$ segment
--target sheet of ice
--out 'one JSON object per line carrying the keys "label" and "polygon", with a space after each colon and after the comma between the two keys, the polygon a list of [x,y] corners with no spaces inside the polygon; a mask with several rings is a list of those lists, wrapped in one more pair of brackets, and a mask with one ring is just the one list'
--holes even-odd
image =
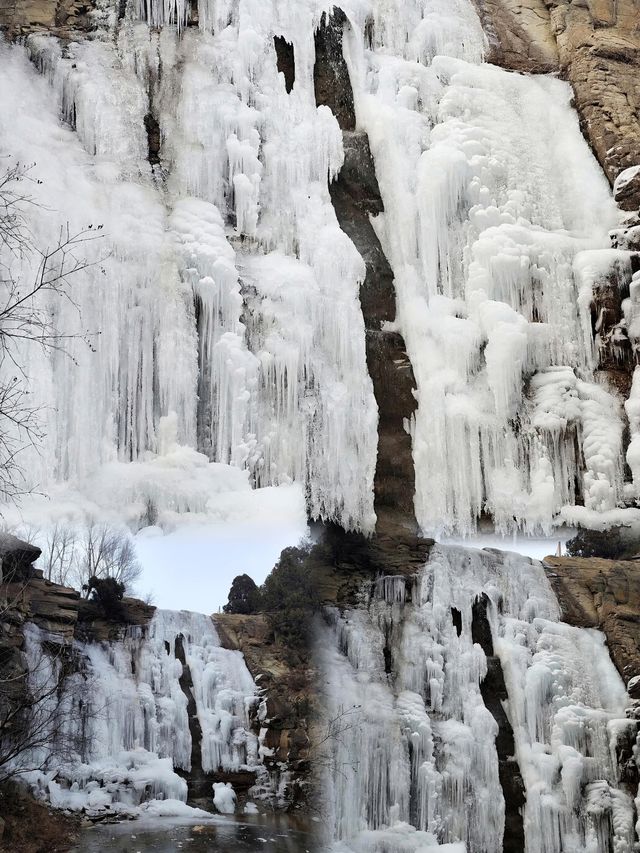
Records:
{"label": "sheet of ice", "polygon": [[[3,48],[3,108],[16,119],[2,123],[1,146],[37,163],[40,200],[54,210],[34,210],[33,234],[50,243],[61,221],[102,224],[108,256],[71,292],[82,311],[82,328],[96,333],[94,353],[74,339],[71,359],[25,355],[33,390],[47,411],[47,447],[28,466],[32,480],[50,489],[56,481],[97,476],[102,463],[142,461],[162,449],[162,423],[173,418],[178,445],[248,472],[252,487],[301,483],[311,517],[338,521],[348,528],[372,530],[377,413],[365,362],[364,327],[357,296],[365,265],[336,221],[326,185],[341,168],[343,153],[339,126],[327,106],[316,107],[313,82],[314,31],[328,5],[320,0],[214,1],[131,0],[120,15],[106,3],[93,40],[63,46],[50,36],[30,36],[27,49],[49,84],[31,72],[20,49]],[[486,41],[471,0],[412,0],[408,3],[348,0],[345,51],[353,85],[358,126],[368,132],[385,209],[374,223],[395,272],[399,320],[416,376],[419,407],[411,427],[416,471],[416,513],[424,531],[468,535],[482,514],[492,514],[498,531],[549,534],[562,509],[584,502],[585,512],[608,517],[634,496],[622,487],[622,412],[613,394],[594,383],[587,280],[612,253],[603,250],[617,215],[605,180],[580,133],[568,85],[556,79],[515,74],[481,63]],[[530,397],[536,381],[558,369],[564,377],[553,427]],[[273,35],[283,35],[294,48],[295,84],[289,93],[278,70]],[[161,143],[150,167],[144,117],[154,115]],[[78,326],[78,315],[69,304],[55,320],[65,332]]]}
{"label": "sheet of ice", "polygon": [[[493,515],[498,533],[516,529],[547,535],[562,506],[582,500],[597,513],[622,506],[622,420],[615,397],[594,384],[590,319],[572,263],[580,251],[609,246],[607,231],[617,219],[606,181],[580,133],[568,85],[554,79],[513,74],[479,62],[484,39],[470,3],[458,3],[447,11],[427,1],[421,7],[440,55],[417,58],[390,45],[377,30],[372,50],[363,50],[361,30],[353,25],[346,50],[355,90],[358,124],[368,132],[385,209],[375,225],[394,270],[398,301],[397,327],[403,333],[416,376],[419,406],[412,429],[416,479],[416,513],[424,532],[470,534],[482,512]],[[556,366],[571,374],[585,400],[579,412],[566,400],[563,423],[552,430],[538,419],[529,399],[529,383]]]}
{"label": "sheet of ice", "polygon": [[322,761],[330,817],[328,835],[335,851],[420,851],[438,843],[471,853],[486,853],[501,849],[504,824],[504,799],[498,776],[497,723],[484,704],[479,685],[487,673],[487,659],[475,639],[473,605],[480,596],[487,596],[487,614],[495,650],[504,672],[509,698],[505,708],[514,730],[517,757],[527,793],[524,817],[527,853],[574,853],[609,849],[629,851],[633,848],[633,801],[618,779],[614,757],[617,734],[635,725],[623,715],[629,700],[599,632],[576,629],[559,622],[559,608],[540,563],[512,553],[437,545],[417,579],[381,576],[371,591],[365,583],[359,608],[331,614],[320,635],[319,661],[323,678],[327,745]]}
{"label": "sheet of ice", "polygon": [[[70,358],[24,353],[32,393],[41,405],[47,433],[46,448],[26,464],[30,480],[49,492],[59,480],[82,486],[87,476],[110,488],[114,482],[104,464],[146,462],[166,449],[163,424],[170,422],[173,441],[186,448],[247,472],[253,487],[300,483],[308,496],[309,514],[368,531],[372,528],[377,411],[365,362],[364,327],[357,296],[365,266],[347,236],[339,229],[329,198],[327,176],[335,174],[343,159],[338,123],[326,108],[316,109],[311,74],[313,58],[309,53],[294,96],[288,96],[277,71],[272,36],[275,9],[250,21],[242,17],[214,37],[203,32],[153,34],[127,16],[116,38],[62,46],[51,36],[33,36],[27,50],[54,90],[29,66],[22,49],[2,46],[2,111],[13,119],[1,122],[0,148],[34,164],[34,193],[42,206],[28,209],[29,223],[39,244],[52,244],[62,221],[78,229],[93,223],[105,238],[89,247],[100,262],[68,287],[73,304],[51,302],[57,327],[65,334],[88,330],[91,348],[75,337],[69,341]],[[153,101],[164,139],[162,173],[148,164],[144,119]],[[184,513],[184,482],[177,485],[161,473],[162,498]],[[312,25],[303,14],[305,39],[312,42]]]}
{"label": "sheet of ice", "polygon": [[[52,730],[56,735],[37,758],[44,763],[44,772],[30,775],[30,780],[55,807],[95,813],[107,811],[137,814],[143,809],[154,814],[178,814],[187,797],[187,782],[175,771],[190,771],[193,745],[189,724],[187,696],[181,685],[180,642],[192,681],[191,689],[202,733],[200,757],[204,772],[249,770],[256,772],[260,791],[266,796],[271,789],[268,774],[259,757],[257,736],[251,731],[249,715],[259,701],[258,691],[240,653],[222,649],[210,617],[195,612],[158,610],[147,628],[130,628],[122,641],[85,644],[76,642],[73,647],[78,665],[64,683],[63,699],[52,718]],[[31,625],[27,631],[28,653],[34,660],[50,661],[50,671],[41,665],[32,669],[36,678],[52,678],[61,664],[61,657],[48,658],[47,636]],[[60,736],[65,742],[64,758],[53,752],[53,766],[48,766],[48,749],[55,750]]]}

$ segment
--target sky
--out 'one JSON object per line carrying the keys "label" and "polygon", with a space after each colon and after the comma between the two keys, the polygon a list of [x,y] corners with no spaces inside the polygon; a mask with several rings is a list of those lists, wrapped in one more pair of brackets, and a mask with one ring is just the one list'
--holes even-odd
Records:
{"label": "sky", "polygon": [[251,576],[258,585],[262,583],[277,561],[280,553],[285,547],[298,544],[307,534],[306,525],[299,519],[270,520],[262,522],[217,524],[189,526],[164,535],[158,528],[148,528],[136,537],[136,549],[138,558],[144,569],[136,587],[137,594],[144,597],[151,592],[153,604],[164,609],[189,610],[206,613],[216,613],[227,601],[231,582],[236,575],[245,573]]}
{"label": "sky", "polygon": [[[143,573],[137,585],[136,592],[143,597],[151,592],[153,605],[167,609],[183,609],[215,614],[227,601],[231,582],[237,574],[247,573],[259,586],[270,572],[284,547],[298,544],[309,532],[299,515],[295,517],[269,518],[261,521],[254,519],[241,523],[221,523],[196,526],[190,525],[167,534],[156,528],[148,528],[136,537],[137,556],[143,567]],[[515,551],[539,559],[555,552],[559,541],[565,542],[574,532],[562,530],[554,538],[506,537],[483,535],[463,540],[449,539],[448,543],[480,548],[489,547]]]}

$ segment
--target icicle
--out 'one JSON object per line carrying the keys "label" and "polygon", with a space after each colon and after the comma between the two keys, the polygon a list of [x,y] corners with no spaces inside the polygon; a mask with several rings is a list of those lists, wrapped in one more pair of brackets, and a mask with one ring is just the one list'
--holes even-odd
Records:
{"label": "icicle", "polygon": [[[53,730],[63,730],[74,749],[57,768],[55,783],[48,774],[33,774],[33,783],[39,785],[55,806],[97,814],[106,809],[131,814],[151,800],[187,800],[187,783],[175,770],[191,771],[192,746],[187,697],[179,681],[184,671],[175,645],[180,641],[193,684],[192,692],[203,737],[199,745],[203,772],[248,770],[256,772],[263,790],[270,791],[268,775],[259,757],[257,737],[250,730],[249,712],[258,702],[257,689],[248,671],[241,653],[222,649],[210,617],[200,614],[157,610],[145,632],[132,630],[123,641],[74,644],[74,655],[83,664],[65,680],[62,704],[52,717]],[[48,662],[48,653],[36,628],[27,631],[30,655]],[[54,658],[48,670],[41,665],[32,667],[38,678],[54,678],[57,664]]]}
{"label": "icicle", "polygon": [[329,736],[323,784],[327,786],[331,819],[329,849],[372,853],[381,849],[414,853],[446,844],[469,853],[491,853],[502,848],[505,810],[496,749],[497,722],[484,705],[480,685],[487,674],[486,654],[474,639],[474,602],[485,596],[492,644],[503,670],[509,697],[505,709],[513,729],[516,756],[526,789],[524,820],[527,852],[534,853],[599,853],[613,843],[613,850],[628,853],[633,849],[633,800],[618,781],[615,748],[618,735],[636,725],[625,717],[626,693],[599,632],[573,628],[558,621],[559,609],[541,564],[515,554],[435,546],[400,614],[395,596],[381,596],[385,577],[375,585],[378,592],[371,600],[363,589],[362,606],[334,617],[320,638],[320,653]]}

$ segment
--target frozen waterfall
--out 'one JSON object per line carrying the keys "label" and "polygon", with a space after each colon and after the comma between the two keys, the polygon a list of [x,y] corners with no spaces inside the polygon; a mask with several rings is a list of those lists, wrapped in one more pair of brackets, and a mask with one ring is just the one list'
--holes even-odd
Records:
{"label": "frozen waterfall", "polygon": [[[528,853],[630,853],[634,848],[634,799],[618,778],[618,740],[635,736],[636,722],[625,718],[626,692],[599,632],[574,628],[560,622],[557,603],[540,563],[512,553],[435,546],[425,567],[417,577],[381,576],[370,590],[363,586],[360,607],[332,614],[318,642],[329,746],[323,760],[330,849],[342,853],[417,853],[440,849],[458,853],[498,853],[504,837]],[[501,667],[507,692],[501,704],[508,722],[499,726],[486,691],[489,668]],[[523,791],[515,805],[503,796],[505,777],[510,792]],[[513,738],[506,755],[501,755],[500,737]],[[513,836],[520,824],[525,846],[521,847]],[[505,811],[510,811],[516,820],[505,831]]]}
{"label": "frozen waterfall", "polygon": [[[202,614],[158,610],[147,627],[130,627],[123,640],[73,644],[73,671],[62,680],[63,695],[61,700],[42,687],[56,682],[65,656],[51,653],[55,638],[30,625],[25,637],[34,695],[52,705],[48,712],[45,706],[39,716],[52,730],[39,756],[30,757],[31,766],[43,765],[43,770],[26,774],[31,784],[43,791],[53,806],[96,814],[104,810],[124,816],[144,810],[157,814],[180,814],[188,793],[187,779],[194,755],[202,772],[214,778],[216,773],[246,771],[256,775],[252,796],[270,797],[273,793],[269,775],[261,760],[259,739],[251,728],[251,717],[259,705],[260,695],[240,652],[222,649],[211,618]],[[191,741],[195,714],[199,743]],[[214,800],[211,778],[207,787],[209,802]],[[48,761],[48,751],[53,750],[54,761]]]}
{"label": "frozen waterfall", "polygon": [[[29,463],[29,480],[50,492],[65,482],[75,499],[97,499],[102,511],[120,511],[123,487],[133,523],[141,524],[145,510],[202,513],[231,465],[253,488],[294,483],[304,487],[309,515],[368,532],[373,530],[377,411],[367,367],[358,289],[365,273],[362,259],[336,220],[327,189],[344,162],[340,127],[328,106],[316,106],[314,91],[314,31],[332,7],[318,0],[214,0],[116,3],[102,0],[90,40],[66,43],[50,35],[31,35],[25,49],[2,46],[0,149],[33,164],[34,193],[41,206],[29,210],[29,225],[39,245],[54,243],[60,224],[99,228],[104,238],[86,247],[95,266],[70,286],[72,303],[49,305],[63,334],[84,333],[91,342],[70,338],[68,355],[24,352],[30,391],[46,413],[46,448]],[[625,254],[605,248],[617,215],[604,177],[580,133],[568,85],[554,78],[514,74],[481,62],[486,41],[471,2],[346,0],[344,44],[358,127],[368,133],[385,210],[373,222],[395,275],[397,319],[415,373],[418,409],[410,425],[416,476],[415,512],[423,532],[470,534],[486,514],[500,531],[550,532],[554,521],[619,521],[636,488],[624,483],[623,402],[598,374],[589,307],[593,285]],[[279,71],[274,36],[291,45],[293,85]],[[197,469],[196,488],[185,483]]]}

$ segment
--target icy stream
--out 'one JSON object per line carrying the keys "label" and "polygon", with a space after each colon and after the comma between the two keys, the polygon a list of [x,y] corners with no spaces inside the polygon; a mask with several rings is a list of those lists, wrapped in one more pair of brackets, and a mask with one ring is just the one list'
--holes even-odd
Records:
{"label": "icy stream", "polygon": [[134,850],[138,853],[174,853],[182,849],[194,853],[213,853],[217,851],[228,853],[311,853],[315,849],[309,835],[289,824],[286,817],[275,820],[262,821],[257,818],[252,824],[219,819],[190,824],[168,821],[160,828],[137,823],[92,828],[84,831],[76,849],[77,853],[101,853],[105,850],[115,853],[130,853]]}

